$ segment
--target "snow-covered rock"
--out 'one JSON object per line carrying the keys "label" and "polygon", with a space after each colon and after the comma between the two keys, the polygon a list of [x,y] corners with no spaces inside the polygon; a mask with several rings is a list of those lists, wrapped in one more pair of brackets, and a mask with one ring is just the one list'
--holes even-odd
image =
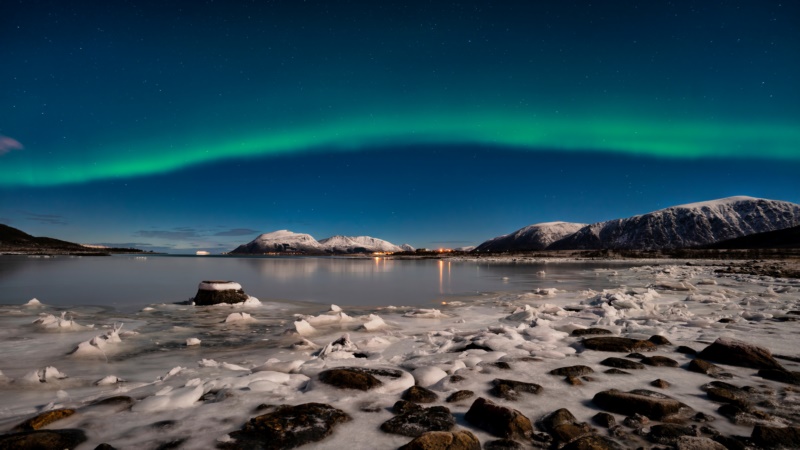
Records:
{"label": "snow-covered rock", "polygon": [[553,243],[576,232],[586,226],[586,224],[562,222],[550,222],[531,225],[520,229],[512,233],[494,238],[484,242],[474,249],[478,252],[518,250],[522,251],[543,250]]}
{"label": "snow-covered rock", "polygon": [[252,241],[237,248],[230,253],[244,254],[283,253],[283,252],[294,253],[314,253],[319,254],[325,252],[323,246],[311,236],[307,234],[295,233],[288,230],[279,230],[273,232],[262,234]]}
{"label": "snow-covered rock", "polygon": [[402,248],[387,241],[367,236],[354,236],[356,237],[336,235],[319,241],[325,250],[332,253],[361,253],[384,252],[398,252],[403,251]]}

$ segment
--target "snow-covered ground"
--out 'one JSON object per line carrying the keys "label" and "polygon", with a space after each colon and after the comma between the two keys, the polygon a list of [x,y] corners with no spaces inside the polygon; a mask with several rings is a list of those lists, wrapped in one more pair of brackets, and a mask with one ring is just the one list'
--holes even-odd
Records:
{"label": "snow-covered ground", "polygon": [[[675,351],[681,345],[700,351],[720,337],[731,337],[770,349],[784,367],[797,372],[799,364],[783,356],[799,357],[800,333],[790,311],[800,311],[800,280],[714,274],[714,267],[662,262],[658,265],[582,271],[583,278],[614,281],[616,288],[599,291],[576,289],[565,283],[521,293],[501,293],[452,299],[436,308],[339,306],[319,307],[265,301],[207,307],[159,303],[129,315],[100,307],[56,308],[36,301],[0,307],[0,434],[43,411],[70,407],[78,412],[45,427],[52,429],[79,428],[89,437],[79,448],[91,449],[104,442],[118,448],[154,448],[161,444],[181,441],[180,448],[212,448],[259,413],[258,406],[317,402],[332,405],[353,417],[313,447],[323,449],[398,448],[412,438],[380,431],[380,425],[394,416],[391,407],[413,383],[430,388],[453,413],[459,427],[473,432],[482,443],[497,438],[465,421],[464,414],[479,396],[518,410],[533,421],[560,408],[568,408],[580,422],[589,422],[600,409],[590,401],[596,393],[609,389],[652,389],[651,381],[662,378],[672,385],[662,392],[716,419],[711,425],[722,434],[749,436],[753,426],[735,424],[718,414],[719,403],[711,402],[699,387],[715,379],[685,369],[692,356]],[[659,334],[671,342],[652,353],[676,360],[681,367],[649,367],[622,375],[607,374],[601,361],[611,356],[623,358],[628,354],[586,350],[572,331],[591,327],[605,328],[617,336],[646,339]],[[335,388],[318,380],[320,371],[342,366],[401,369],[404,375],[376,389],[363,391]],[[759,378],[755,369],[718,364],[733,377],[724,381],[740,386],[768,386],[774,393],[774,399],[799,415],[800,398],[784,384]],[[522,394],[515,402],[493,397],[488,393],[496,377],[542,385],[540,394]],[[566,383],[563,376],[549,375],[550,370],[579,364],[595,370],[580,386]],[[457,390],[472,390],[476,396],[447,404],[444,399]],[[132,397],[127,403],[91,404],[116,395]],[[797,426],[797,422],[782,416],[774,423]]]}

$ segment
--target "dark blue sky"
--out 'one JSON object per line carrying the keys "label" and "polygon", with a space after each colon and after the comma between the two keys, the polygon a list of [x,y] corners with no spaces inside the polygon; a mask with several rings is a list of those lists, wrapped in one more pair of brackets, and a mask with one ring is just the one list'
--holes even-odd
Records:
{"label": "dark blue sky", "polygon": [[333,234],[368,235],[424,247],[469,245],[532,223],[556,220],[591,222],[643,213],[671,205],[735,195],[746,195],[800,202],[800,6],[792,2],[738,1],[676,2],[380,2],[80,2],[7,1],[0,18],[0,178],[0,221],[32,233],[87,243],[126,244],[179,251],[228,250],[262,233],[284,228],[322,238]]}

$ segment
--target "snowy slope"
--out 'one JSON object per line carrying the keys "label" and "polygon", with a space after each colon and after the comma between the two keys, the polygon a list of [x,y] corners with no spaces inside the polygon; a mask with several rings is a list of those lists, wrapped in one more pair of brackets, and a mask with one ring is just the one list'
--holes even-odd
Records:
{"label": "snowy slope", "polygon": [[400,247],[387,241],[367,236],[354,236],[356,237],[337,235],[321,240],[320,243],[325,250],[334,253],[353,253],[376,252],[398,252],[403,250]]}
{"label": "snowy slope", "polygon": [[676,206],[629,218],[612,220],[589,225],[551,245],[549,249],[641,249],[648,250],[686,248],[710,245],[714,243],[747,235],[788,228],[800,225],[800,205],[788,202],[739,196],[709,201]]}
{"label": "snowy slope", "polygon": [[277,252],[308,253],[325,253],[324,247],[310,235],[306,234],[296,233],[286,230],[281,230],[263,234],[252,241],[246,244],[241,245],[230,253],[249,254],[256,254]]}
{"label": "snowy slope", "polygon": [[400,246],[401,250],[407,252],[413,252],[417,249],[409,244],[405,243]]}
{"label": "snowy slope", "polygon": [[531,225],[518,230],[512,233],[485,241],[474,250],[478,252],[491,251],[520,251],[543,250],[553,243],[576,232],[587,225],[585,224],[562,222],[550,222]]}

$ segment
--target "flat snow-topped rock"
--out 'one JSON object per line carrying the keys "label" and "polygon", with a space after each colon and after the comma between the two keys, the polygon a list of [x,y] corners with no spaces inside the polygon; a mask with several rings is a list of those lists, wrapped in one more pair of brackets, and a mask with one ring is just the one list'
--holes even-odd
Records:
{"label": "flat snow-topped rock", "polygon": [[197,293],[194,299],[194,303],[199,306],[213,305],[223,303],[232,304],[241,303],[248,300],[249,296],[245,294],[240,284],[232,281],[203,281],[199,284]]}

